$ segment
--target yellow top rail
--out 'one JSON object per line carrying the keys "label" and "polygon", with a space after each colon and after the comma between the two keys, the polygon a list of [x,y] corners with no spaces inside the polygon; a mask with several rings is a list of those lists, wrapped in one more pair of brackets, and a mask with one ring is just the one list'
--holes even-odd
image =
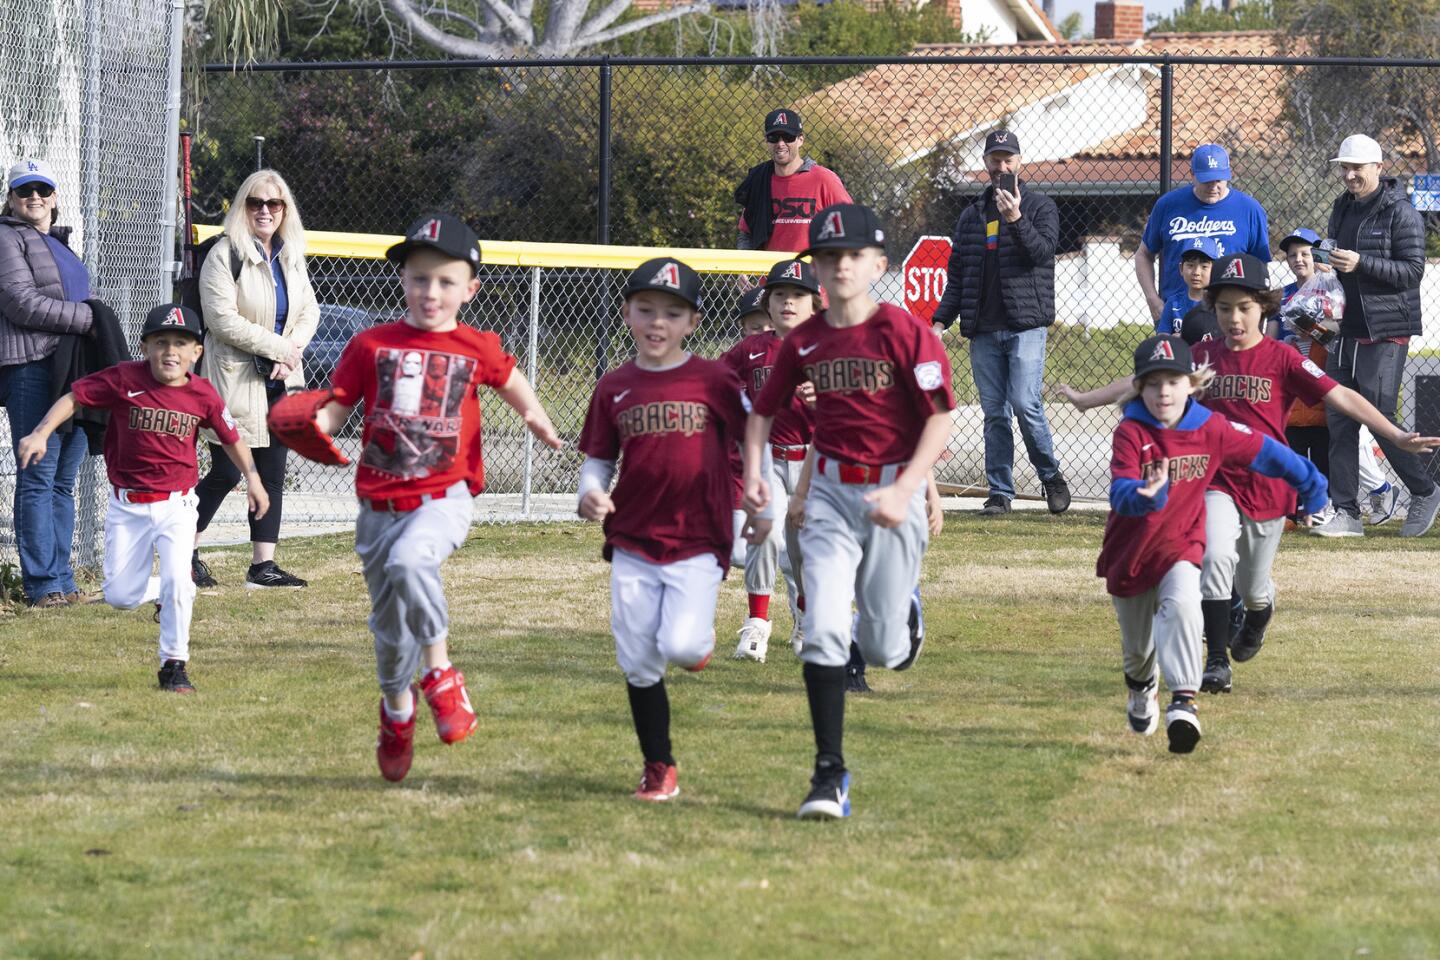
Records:
{"label": "yellow top rail", "polygon": [[[481,244],[482,263],[501,266],[556,268],[597,268],[630,270],[655,256],[672,255],[701,273],[764,275],[777,262],[795,257],[793,253],[765,251],[725,250],[702,248],[668,248],[483,240]],[[383,259],[387,248],[403,239],[399,236],[319,231],[306,231],[307,255],[367,259]],[[218,226],[196,224],[195,229],[197,243],[221,232]]]}

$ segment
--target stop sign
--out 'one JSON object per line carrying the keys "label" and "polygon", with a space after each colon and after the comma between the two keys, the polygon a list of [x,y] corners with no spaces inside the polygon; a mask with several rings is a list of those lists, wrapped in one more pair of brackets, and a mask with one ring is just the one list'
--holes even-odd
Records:
{"label": "stop sign", "polygon": [[902,268],[904,306],[910,312],[928,324],[931,320],[946,289],[947,267],[952,248],[951,239],[943,236],[927,235],[920,238],[903,261]]}

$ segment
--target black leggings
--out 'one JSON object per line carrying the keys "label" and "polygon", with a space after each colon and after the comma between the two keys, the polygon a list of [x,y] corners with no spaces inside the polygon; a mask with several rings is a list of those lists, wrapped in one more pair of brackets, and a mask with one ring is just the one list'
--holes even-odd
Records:
{"label": "black leggings", "polygon": [[[258,520],[251,516],[249,522],[251,542],[277,543],[282,511],[283,492],[288,450],[272,433],[269,446],[250,449],[251,453],[269,499],[269,507],[265,515]],[[209,444],[212,465],[208,474],[199,481],[196,489],[199,501],[197,532],[204,531],[228,493],[238,485],[242,478],[240,471],[229,459],[220,445]]]}
{"label": "black leggings", "polygon": [[1322,474],[1329,478],[1329,431],[1326,425],[1300,427],[1287,426],[1285,431],[1287,442],[1294,452],[1311,460]]}

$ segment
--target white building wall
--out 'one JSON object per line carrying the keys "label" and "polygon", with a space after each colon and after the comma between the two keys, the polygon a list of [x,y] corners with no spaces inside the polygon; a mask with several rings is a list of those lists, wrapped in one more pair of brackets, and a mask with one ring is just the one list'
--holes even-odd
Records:
{"label": "white building wall", "polygon": [[1004,0],[962,0],[961,9],[961,27],[967,34],[977,35],[983,30],[988,30],[987,43],[1015,43],[1018,39],[1016,18]]}

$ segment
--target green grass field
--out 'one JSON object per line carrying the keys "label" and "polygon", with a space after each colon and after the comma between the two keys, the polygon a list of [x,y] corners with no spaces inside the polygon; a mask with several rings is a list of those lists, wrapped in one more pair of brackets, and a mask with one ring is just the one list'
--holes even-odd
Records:
{"label": "green grass field", "polygon": [[1262,654],[1237,670],[1235,694],[1201,702],[1205,739],[1190,758],[1128,733],[1114,617],[1093,567],[1103,517],[1016,514],[996,523],[954,514],[925,562],[929,644],[913,672],[872,671],[873,694],[849,698],[847,742],[856,815],[842,823],[798,823],[813,749],[797,661],[787,651],[783,611],[767,665],[728,660],[744,606],[738,577],[724,584],[716,662],[701,675],[670,675],[682,797],[658,808],[629,799],[641,766],[608,631],[607,574],[594,527],[477,528],[446,569],[454,621],[452,647],[482,721],[475,737],[443,747],[422,710],[414,769],[400,786],[381,781],[373,760],[376,702],[364,591],[346,536],[284,543],[286,565],[312,578],[309,590],[259,595],[238,588],[249,548],[207,552],[223,588],[197,601],[191,674],[201,692],[182,698],[155,691],[154,626],[148,611],[118,612],[101,605],[0,618],[0,957],[43,958],[819,957],[1440,957],[1440,833],[1437,822],[1440,659],[1436,655],[1440,537],[1400,542],[1392,526],[1357,543],[1287,536],[1277,569],[1282,604]]}

